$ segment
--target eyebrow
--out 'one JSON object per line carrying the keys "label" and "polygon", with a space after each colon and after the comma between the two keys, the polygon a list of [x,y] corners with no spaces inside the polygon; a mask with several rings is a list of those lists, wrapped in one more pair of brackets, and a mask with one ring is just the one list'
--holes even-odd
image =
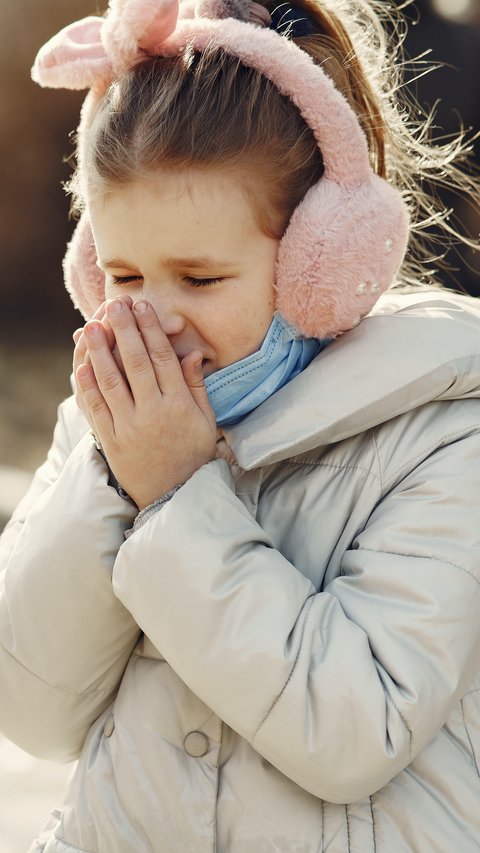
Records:
{"label": "eyebrow", "polygon": [[[187,257],[172,257],[165,260],[164,265],[168,268],[178,268],[201,269],[209,268],[224,269],[230,269],[236,265],[233,263],[219,260],[207,255],[203,256]],[[110,259],[103,262],[99,261],[98,265],[105,269],[110,268],[124,268],[133,269],[134,265],[123,259]]]}

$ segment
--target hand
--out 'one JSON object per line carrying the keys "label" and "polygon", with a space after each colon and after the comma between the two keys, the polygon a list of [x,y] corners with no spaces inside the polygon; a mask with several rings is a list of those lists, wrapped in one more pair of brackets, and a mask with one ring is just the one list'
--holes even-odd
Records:
{"label": "hand", "polygon": [[[142,300],[131,306],[122,297],[107,303],[104,319],[94,318],[83,329],[86,351],[91,363],[85,358],[81,364],[82,345],[78,342],[76,377],[82,405],[86,406],[90,423],[101,444],[113,472],[119,483],[141,509],[160,497],[176,485],[183,483],[200,467],[216,457],[216,428],[215,417],[207,396],[201,364],[203,354],[194,351],[185,356],[180,364],[151,305]],[[120,369],[113,356],[112,334],[126,375]]]}

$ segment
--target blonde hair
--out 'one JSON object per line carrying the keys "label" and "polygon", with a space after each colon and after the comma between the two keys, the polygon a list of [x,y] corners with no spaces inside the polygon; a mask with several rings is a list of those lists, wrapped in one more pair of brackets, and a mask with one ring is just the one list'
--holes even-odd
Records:
{"label": "blonde hair", "polygon": [[[290,100],[259,72],[212,46],[199,54],[187,48],[180,56],[166,59],[159,57],[144,62],[113,83],[99,104],[87,137],[84,157],[86,176],[74,176],[69,186],[78,210],[85,204],[85,177],[90,190],[116,187],[160,168],[187,170],[193,168],[234,170],[253,203],[263,231],[280,239],[297,204],[323,173],[322,156],[312,132]],[[461,168],[470,148],[461,135],[440,145],[430,140],[431,118],[421,115],[402,85],[402,46],[406,31],[405,20],[397,7],[385,0],[296,0],[296,5],[306,11],[317,32],[292,40],[321,65],[350,103],[366,135],[373,170],[400,189],[411,213],[411,238],[407,256],[395,284],[416,286],[434,282],[435,242],[461,241],[476,249],[479,243],[459,231],[435,194],[436,186],[450,186],[479,207],[479,186],[476,176]],[[266,2],[267,9],[277,5]]]}

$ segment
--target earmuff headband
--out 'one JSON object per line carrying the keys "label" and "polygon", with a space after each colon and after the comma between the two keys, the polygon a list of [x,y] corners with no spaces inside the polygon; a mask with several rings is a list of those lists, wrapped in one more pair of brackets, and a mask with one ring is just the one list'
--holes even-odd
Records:
{"label": "earmuff headband", "polygon": [[[107,18],[90,17],[66,28],[41,49],[31,74],[42,85],[92,89],[83,107],[79,133],[80,169],[82,165],[82,140],[88,127],[92,108],[111,80],[151,56],[176,56],[188,45],[201,52],[210,45],[221,48],[262,73],[294,103],[315,136],[323,158],[324,173],[296,208],[279,246],[276,278],[277,310],[306,337],[335,337],[354,326],[371,310],[381,293],[391,286],[404,259],[409,233],[409,214],[399,191],[374,173],[370,163],[366,137],[353,110],[325,72],[301,48],[277,32],[249,22],[249,16],[263,22],[258,5],[247,0],[195,0],[143,0],[111,0]],[[87,213],[83,214],[64,261],[66,285],[74,301],[87,318],[104,298],[104,278],[96,265],[96,254]]]}

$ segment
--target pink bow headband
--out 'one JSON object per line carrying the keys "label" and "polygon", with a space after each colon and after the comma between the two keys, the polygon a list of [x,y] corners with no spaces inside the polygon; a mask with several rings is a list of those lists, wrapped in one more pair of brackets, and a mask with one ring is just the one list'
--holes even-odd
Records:
{"label": "pink bow headband", "polygon": [[[371,169],[366,137],[352,108],[320,66],[293,42],[264,26],[271,19],[265,7],[243,0],[182,0],[179,7],[177,0],[111,0],[106,18],[89,17],[64,29],[41,48],[32,71],[33,79],[43,86],[92,89],[84,105],[79,131],[79,142],[89,124],[90,108],[111,81],[149,56],[177,56],[188,44],[200,52],[212,43],[260,71],[294,102],[316,138],[323,157],[324,175],[309,191],[295,210],[279,246],[276,281],[277,309],[306,336],[335,337],[350,328],[369,312],[381,293],[390,287],[404,257],[408,241],[409,217],[400,193]],[[88,318],[104,298],[104,279],[96,264],[96,253],[86,212],[79,222],[64,263],[66,284],[78,309]]]}
{"label": "pink bow headband", "polygon": [[221,19],[232,17],[248,22],[268,25],[271,17],[265,7],[248,0],[224,0],[181,0],[180,6],[178,0],[110,0],[107,17],[90,16],[66,27],[47,42],[38,53],[32,71],[32,79],[43,87],[75,89],[93,88],[100,84],[107,84],[146,57],[163,55],[163,45],[175,30],[179,21],[200,17]]}

